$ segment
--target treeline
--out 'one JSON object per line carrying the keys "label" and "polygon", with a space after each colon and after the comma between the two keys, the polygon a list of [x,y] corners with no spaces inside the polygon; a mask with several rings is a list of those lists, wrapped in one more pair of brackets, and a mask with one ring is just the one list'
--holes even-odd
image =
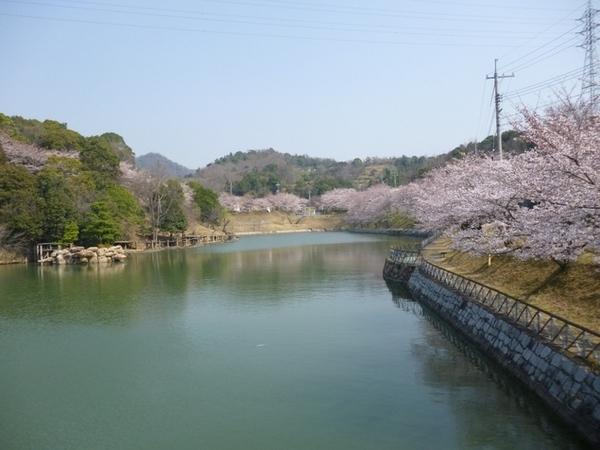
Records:
{"label": "treeline", "polygon": [[[351,161],[341,162],[325,158],[315,158],[304,155],[294,155],[278,152],[272,149],[230,153],[196,172],[196,177],[203,183],[218,191],[229,192],[238,196],[250,195],[256,197],[263,197],[280,192],[288,192],[303,198],[318,196],[337,188],[352,188],[363,190],[382,183],[392,187],[405,185],[423,176],[432,169],[442,166],[451,160],[474,153],[491,154],[496,146],[494,137],[490,136],[480,142],[472,142],[457,147],[449,152],[433,157],[404,156],[391,158],[357,158]],[[529,146],[515,130],[504,132],[502,138],[505,151],[510,154],[523,153]]]}

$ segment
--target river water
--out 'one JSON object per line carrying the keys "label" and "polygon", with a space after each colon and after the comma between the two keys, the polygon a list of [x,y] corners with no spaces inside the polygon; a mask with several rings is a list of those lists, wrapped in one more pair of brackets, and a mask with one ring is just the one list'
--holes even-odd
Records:
{"label": "river water", "polygon": [[134,255],[124,264],[105,267],[0,267],[0,449],[31,449],[258,449],[339,449],[580,449],[580,445],[536,400],[430,312],[414,302],[406,292],[388,288],[381,276],[384,259],[393,238],[337,233],[245,237],[235,244]]}

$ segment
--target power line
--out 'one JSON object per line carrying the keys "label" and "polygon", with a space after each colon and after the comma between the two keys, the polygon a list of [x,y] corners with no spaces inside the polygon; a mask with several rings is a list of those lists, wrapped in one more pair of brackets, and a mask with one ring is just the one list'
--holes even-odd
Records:
{"label": "power line", "polygon": [[[274,38],[294,40],[321,41],[348,43],[373,44],[396,45],[404,46],[441,47],[488,47],[492,44],[437,42],[421,42],[372,40],[309,36],[276,34],[252,32],[245,32],[218,30],[198,28],[190,28],[139,24],[93,20],[57,17],[39,16],[21,14],[1,13],[0,11],[0,16],[56,22],[98,25],[104,25],[127,28],[164,31],[189,32],[247,37],[255,37]],[[510,45],[502,45],[505,47],[510,47]]]}
{"label": "power line", "polygon": [[[490,16],[474,15],[465,14],[461,15],[435,12],[426,12],[406,10],[373,9],[356,7],[340,6],[339,5],[326,7],[319,5],[294,2],[290,3],[275,2],[272,0],[252,1],[246,0],[198,0],[204,3],[215,3],[219,5],[257,6],[260,7],[276,7],[286,9],[319,12],[344,14],[364,16],[380,16],[388,18],[392,17],[419,18],[438,20],[442,19],[447,20],[463,21],[469,19],[480,21],[495,22],[532,23],[532,22],[543,23],[548,19],[539,17],[531,18],[524,22],[517,17],[513,16],[495,16],[491,19]],[[113,3],[107,3],[91,1],[77,0],[62,0],[63,2],[72,3],[94,4],[104,6],[119,6],[127,8],[129,7]],[[200,11],[194,10],[178,10],[178,12],[191,13],[197,13]],[[162,8],[141,7],[136,5],[136,8],[152,9],[157,10]]]}
{"label": "power line", "polygon": [[[448,5],[451,6],[461,6],[503,9],[505,10],[511,7],[510,5],[486,5],[478,3],[450,2],[445,0],[428,0],[427,3]],[[329,4],[302,2],[306,5],[324,7],[343,8],[362,11],[367,10],[371,10],[385,12],[393,11],[393,10],[377,8],[368,8],[352,6],[344,6]],[[556,11],[560,12],[567,10],[563,8],[530,7],[519,5],[512,6],[521,10],[552,11]],[[298,2],[287,2],[276,0],[261,0],[265,2],[286,5],[292,4],[296,5]],[[410,1],[421,3],[422,5],[422,0],[412,0]]]}
{"label": "power line", "polygon": [[522,71],[554,56],[567,50],[577,47],[573,44],[577,41],[577,36],[574,37],[544,52],[532,59],[517,66],[512,67],[510,70],[515,72]]}
{"label": "power line", "polygon": [[[535,111],[544,110],[551,107],[560,105],[564,105],[565,103],[564,99],[555,100],[540,105],[539,103],[532,108],[531,109]],[[508,114],[504,116],[507,120],[512,120],[522,116],[522,112],[516,112],[514,113]],[[510,100],[509,101],[514,108],[517,109],[520,107]]]}
{"label": "power line", "polygon": [[[492,8],[501,9],[505,10],[509,8],[514,8],[519,10],[554,11],[568,11],[564,8],[556,8],[538,7],[524,6],[521,4],[514,4],[512,5],[504,3],[495,5],[495,4],[470,3],[464,2],[454,2],[443,0],[427,0],[427,3],[449,5],[464,6],[482,8]],[[423,0],[409,0],[411,1],[421,3]]]}
{"label": "power line", "polygon": [[[534,54],[557,41],[566,36],[570,34],[573,35],[578,28],[578,26],[575,26],[560,35],[538,47],[507,63],[501,67],[505,70],[515,70],[511,68],[513,67],[520,61]],[[551,50],[561,46],[566,43],[564,42],[556,46],[551,49]],[[575,41],[575,37],[571,38],[565,42],[570,42]],[[544,53],[549,51],[545,50]],[[524,63],[518,64],[520,65]]]}
{"label": "power line", "polygon": [[[182,19],[212,22],[251,25],[285,27],[318,30],[350,32],[403,35],[430,36],[469,38],[475,37],[484,38],[495,38],[495,36],[477,35],[467,31],[468,35],[455,33],[440,33],[435,30],[430,30],[418,32],[402,30],[400,32],[397,27],[383,30],[376,29],[344,28],[338,28],[298,24],[293,23],[289,24],[285,24],[274,22],[261,22],[242,20],[221,19],[208,17],[186,16],[182,15],[135,11],[124,11],[106,8],[98,8],[82,6],[73,6],[33,1],[0,0],[0,2],[17,3],[21,4],[40,5],[59,8],[89,11],[109,12],[114,13],[141,16]],[[515,39],[523,39],[523,37],[514,36]],[[261,20],[271,20],[267,18]]]}
{"label": "power line", "polygon": [[574,79],[578,79],[585,69],[581,68],[578,68],[542,81],[508,92],[504,96],[504,98],[512,98],[517,97],[535,92],[538,92],[552,86]]}
{"label": "power line", "polygon": [[[557,25],[564,22],[569,18],[576,12],[580,10],[584,3],[580,3],[575,9],[569,11],[569,13],[550,25],[550,26],[546,28],[540,32],[534,37],[529,41],[522,45],[523,48],[527,44],[536,40],[536,39],[555,27]],[[508,54],[505,54],[500,57],[500,59],[504,59]],[[508,64],[513,64],[516,60],[514,60]],[[571,31],[567,31],[567,32],[563,34],[567,34]],[[521,58],[516,59],[520,60]]]}

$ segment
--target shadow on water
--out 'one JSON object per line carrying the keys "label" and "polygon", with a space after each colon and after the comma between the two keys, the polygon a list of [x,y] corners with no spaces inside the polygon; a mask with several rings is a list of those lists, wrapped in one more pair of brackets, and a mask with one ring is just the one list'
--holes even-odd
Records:
{"label": "shadow on water", "polygon": [[[421,362],[423,380],[430,386],[443,386],[452,395],[456,396],[453,403],[456,417],[460,418],[468,432],[465,436],[467,446],[481,445],[483,448],[494,440],[489,437],[495,435],[504,442],[503,448],[512,449],[522,448],[523,443],[518,440],[519,433],[515,430],[513,421],[500,422],[491,420],[485,420],[486,411],[498,404],[509,403],[508,408],[518,410],[522,413],[540,429],[548,439],[548,444],[540,442],[538,448],[558,448],[568,450],[581,450],[590,448],[581,438],[562,423],[558,417],[547,408],[539,398],[528,389],[525,385],[483,352],[433,310],[413,299],[411,293],[405,285],[394,283],[386,283],[392,295],[392,300],[399,309],[420,318],[425,326],[424,341],[413,343],[412,352],[417,360]],[[476,396],[470,395],[468,399],[469,407],[455,407],[462,403],[459,397],[466,395],[461,391],[462,386],[480,391]],[[481,383],[493,383],[497,390],[491,390]],[[468,361],[468,364],[461,364],[459,360]]]}

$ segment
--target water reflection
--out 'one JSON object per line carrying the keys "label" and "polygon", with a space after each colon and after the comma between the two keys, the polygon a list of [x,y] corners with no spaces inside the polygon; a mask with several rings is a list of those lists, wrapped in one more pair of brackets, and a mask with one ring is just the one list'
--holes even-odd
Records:
{"label": "water reflection", "polygon": [[[406,286],[400,284],[388,283],[394,304],[403,311],[421,318],[424,325],[424,332],[421,339],[412,342],[412,353],[420,363],[422,380],[429,386],[434,389],[437,395],[447,395],[459,428],[463,448],[496,448],[536,450],[540,448],[574,450],[587,448],[586,444],[564,426],[557,417],[548,410],[539,399],[518,380],[482,352],[434,311],[413,299]],[[523,430],[532,424],[544,431],[544,442],[526,443],[521,438]],[[515,420],[515,416],[524,416],[529,423],[525,423]],[[498,411],[502,411],[505,420],[499,420]],[[496,389],[490,389],[489,383],[494,383]]]}
{"label": "water reflection", "polygon": [[559,439],[548,438],[538,424],[541,414],[527,397],[504,392],[506,388],[473,359],[469,349],[451,341],[430,314],[401,290],[392,290],[393,307],[381,275],[390,240],[345,234],[244,238],[235,244],[201,249],[134,255],[122,266],[45,268],[28,267],[0,268],[0,399],[0,448],[20,449],[29,448],[93,449],[98,448],[321,449],[334,450],[393,449],[570,448]]}
{"label": "water reflection", "polygon": [[117,323],[123,324],[134,319],[142,309],[141,304],[145,302],[156,302],[157,296],[170,296],[168,310],[177,311],[177,301],[187,289],[189,273],[186,269],[186,254],[166,252],[161,254],[146,254],[143,259],[132,257],[126,264],[55,266],[30,266],[12,267],[7,270],[0,270],[0,317],[29,318],[41,317],[58,321]]}

